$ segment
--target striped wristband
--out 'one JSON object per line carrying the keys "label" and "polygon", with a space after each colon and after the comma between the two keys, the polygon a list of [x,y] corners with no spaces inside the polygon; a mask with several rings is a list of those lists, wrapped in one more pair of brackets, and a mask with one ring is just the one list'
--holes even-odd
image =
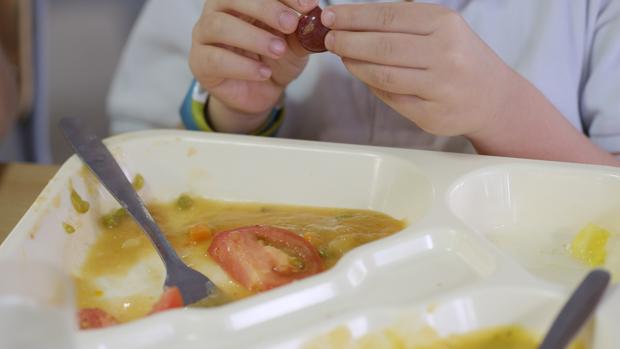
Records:
{"label": "striped wristband", "polygon": [[[208,99],[208,93],[200,87],[195,79],[191,85],[184,99],[180,112],[182,122],[186,129],[190,130],[210,132],[216,132],[209,122],[209,116],[207,115]],[[255,131],[250,133],[252,135],[272,137],[276,135],[284,119],[285,111],[283,104],[275,107],[265,122]]]}

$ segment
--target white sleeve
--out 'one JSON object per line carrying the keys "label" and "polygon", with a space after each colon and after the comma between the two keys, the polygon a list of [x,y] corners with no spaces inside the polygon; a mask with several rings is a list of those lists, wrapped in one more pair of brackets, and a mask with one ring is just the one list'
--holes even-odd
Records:
{"label": "white sleeve", "polygon": [[620,1],[614,0],[601,0],[596,19],[593,38],[589,60],[589,64],[584,68],[584,78],[583,91],[581,95],[581,113],[586,131],[593,142],[607,151],[614,153],[620,153]]}
{"label": "white sleeve", "polygon": [[202,10],[204,0],[185,0],[181,1],[159,0],[148,0],[132,31],[111,86],[107,102],[108,113],[110,117],[111,130],[112,134],[151,128],[173,128],[180,125],[179,110],[185,95],[192,81],[192,75],[188,65],[188,58],[191,45],[191,32]]}

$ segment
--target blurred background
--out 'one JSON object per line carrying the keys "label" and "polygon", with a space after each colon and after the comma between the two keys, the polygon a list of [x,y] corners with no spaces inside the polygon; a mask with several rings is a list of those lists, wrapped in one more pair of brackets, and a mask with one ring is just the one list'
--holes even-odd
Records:
{"label": "blurred background", "polygon": [[50,120],[50,139],[52,146],[52,162],[62,162],[72,153],[55,125],[57,120],[65,116],[78,116],[87,118],[103,137],[107,135],[108,123],[105,111],[105,101],[115,69],[132,26],[145,0],[48,0],[49,16],[47,20],[49,53],[48,84]]}
{"label": "blurred background", "polygon": [[[28,74],[38,77],[32,85],[20,84],[21,103],[32,106],[18,122],[17,128],[2,145],[3,161],[34,161],[42,163],[61,163],[72,153],[56,126],[59,119],[66,116],[77,116],[88,119],[101,136],[108,136],[108,120],[105,109],[106,96],[118,62],[134,22],[144,4],[144,0],[0,0],[0,38],[11,64],[19,68],[22,82],[29,80]],[[32,51],[21,49],[11,50],[11,45],[16,46],[24,37],[32,38]],[[22,17],[22,13],[38,13],[30,25]],[[20,144],[32,145],[32,149],[20,150]],[[33,66],[32,73],[22,67]],[[38,96],[28,100],[28,95]]]}

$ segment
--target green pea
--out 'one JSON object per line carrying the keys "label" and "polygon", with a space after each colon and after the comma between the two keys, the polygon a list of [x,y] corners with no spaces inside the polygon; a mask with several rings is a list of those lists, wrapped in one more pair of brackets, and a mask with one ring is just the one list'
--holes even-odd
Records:
{"label": "green pea", "polygon": [[194,203],[192,198],[186,194],[182,194],[177,200],[176,204],[179,210],[186,210],[190,209],[193,205],[193,203]]}
{"label": "green pea", "polygon": [[141,190],[144,186],[144,178],[141,174],[137,174],[134,178],[132,184],[135,190],[137,191]]}
{"label": "green pea", "polygon": [[112,229],[118,227],[121,223],[124,218],[128,215],[127,211],[123,208],[120,208],[109,214],[102,217],[101,222],[103,226],[109,229]]}

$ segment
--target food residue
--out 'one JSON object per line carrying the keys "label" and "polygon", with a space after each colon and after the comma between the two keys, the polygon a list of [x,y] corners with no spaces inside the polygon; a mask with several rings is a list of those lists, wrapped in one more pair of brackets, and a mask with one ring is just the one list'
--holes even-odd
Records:
{"label": "food residue", "polygon": [[66,223],[63,223],[63,227],[64,231],[68,234],[72,234],[75,233],[76,230],[75,227],[70,224]]}
{"label": "food residue", "polygon": [[87,213],[90,207],[90,203],[84,200],[83,200],[76,190],[72,188],[71,191],[71,202],[73,207],[78,213],[83,214]]}
{"label": "food residue", "polygon": [[579,231],[572,242],[569,248],[571,255],[576,259],[591,267],[598,267],[605,264],[607,257],[607,244],[611,234],[608,230],[594,224],[589,224]]}
{"label": "food residue", "polygon": [[[433,329],[427,328],[413,332],[408,326],[394,326],[376,332],[372,332],[358,339],[354,339],[348,329],[341,327],[325,335],[314,339],[303,348],[306,349],[534,349],[538,348],[538,339],[526,329],[517,325],[510,325],[483,329],[463,334],[455,334],[441,339]],[[584,349],[582,342],[571,344],[568,349]]]}
{"label": "food residue", "polygon": [[121,220],[128,216],[127,212],[124,208],[120,208],[108,214],[103,216],[101,219],[101,223],[104,227],[108,229],[112,229],[118,226],[121,222]]}
{"label": "food residue", "polygon": [[[394,234],[404,228],[404,222],[381,213],[367,210],[337,209],[227,202],[203,199],[185,194],[170,203],[155,203],[148,205],[149,210],[174,248],[186,263],[209,277],[222,292],[200,305],[211,306],[226,303],[250,296],[255,293],[285,284],[332,267],[348,251],[360,245]],[[89,250],[80,271],[75,276],[78,307],[82,309],[100,309],[121,323],[147,316],[158,299],[164,275],[163,267],[155,250],[146,236],[128,216],[125,210],[118,209],[102,217],[101,222],[103,230]],[[216,247],[210,248],[216,240]]]}

